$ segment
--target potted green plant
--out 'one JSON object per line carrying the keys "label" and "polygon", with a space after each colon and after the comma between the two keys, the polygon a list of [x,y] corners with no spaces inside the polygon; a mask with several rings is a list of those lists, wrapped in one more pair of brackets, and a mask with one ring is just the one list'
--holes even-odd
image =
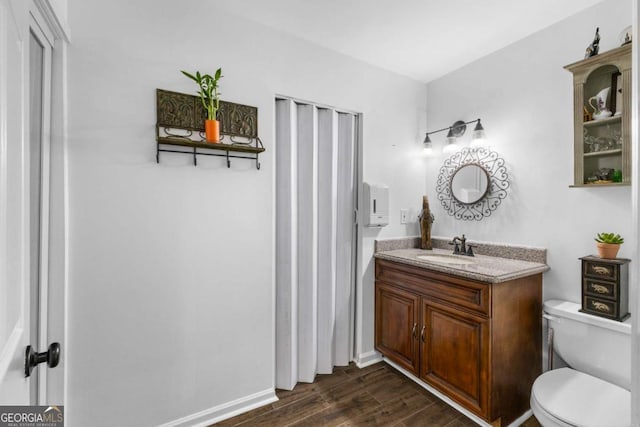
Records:
{"label": "potted green plant", "polygon": [[619,234],[609,233],[598,233],[595,239],[597,243],[598,254],[600,258],[609,259],[615,259],[619,250],[621,244],[624,243],[624,239]]}
{"label": "potted green plant", "polygon": [[220,94],[218,91],[218,84],[219,80],[222,76],[222,69],[218,68],[213,76],[207,74],[201,75],[199,71],[194,75],[181,70],[184,75],[195,81],[199,88],[198,93],[201,99],[203,107],[207,110],[207,120],[205,120],[205,133],[207,142],[218,143],[220,140],[220,125],[217,119],[217,112],[219,108]]}

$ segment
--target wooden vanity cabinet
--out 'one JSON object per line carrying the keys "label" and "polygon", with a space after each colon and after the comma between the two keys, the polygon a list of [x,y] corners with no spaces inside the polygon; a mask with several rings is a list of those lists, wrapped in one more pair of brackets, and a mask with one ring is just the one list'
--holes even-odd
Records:
{"label": "wooden vanity cabinet", "polygon": [[533,382],[542,372],[542,273],[496,284],[479,282],[387,260],[376,259],[375,348],[383,355],[493,425],[508,425],[529,409],[530,390]]}

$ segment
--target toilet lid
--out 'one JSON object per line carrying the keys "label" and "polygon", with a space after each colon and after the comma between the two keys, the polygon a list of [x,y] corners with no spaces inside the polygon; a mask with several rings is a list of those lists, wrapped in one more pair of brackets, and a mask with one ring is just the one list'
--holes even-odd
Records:
{"label": "toilet lid", "polygon": [[620,387],[602,380],[569,368],[560,368],[545,373],[536,379],[532,388],[532,395],[547,413],[568,424],[583,427],[628,427],[631,423],[630,392]]}

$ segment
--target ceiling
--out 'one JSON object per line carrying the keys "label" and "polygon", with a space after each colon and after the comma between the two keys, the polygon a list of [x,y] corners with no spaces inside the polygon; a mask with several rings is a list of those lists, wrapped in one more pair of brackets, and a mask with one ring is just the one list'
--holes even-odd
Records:
{"label": "ceiling", "polygon": [[481,0],[398,0],[394,1],[372,0],[216,0],[216,7],[222,7],[235,14],[385,69],[425,82],[435,79],[593,5],[604,0]]}

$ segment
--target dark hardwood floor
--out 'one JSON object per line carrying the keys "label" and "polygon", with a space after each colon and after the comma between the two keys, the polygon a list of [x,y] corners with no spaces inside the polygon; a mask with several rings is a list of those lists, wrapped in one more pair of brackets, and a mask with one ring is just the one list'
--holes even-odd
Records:
{"label": "dark hardwood floor", "polygon": [[[346,367],[336,367],[332,375],[318,375],[312,384],[300,383],[291,391],[277,390],[278,401],[214,425],[218,426],[381,426],[395,426],[399,427],[422,426],[443,426],[452,427],[477,426],[475,423],[385,363],[380,363],[361,369],[352,364]],[[533,417],[522,425],[529,427],[541,427]]]}

